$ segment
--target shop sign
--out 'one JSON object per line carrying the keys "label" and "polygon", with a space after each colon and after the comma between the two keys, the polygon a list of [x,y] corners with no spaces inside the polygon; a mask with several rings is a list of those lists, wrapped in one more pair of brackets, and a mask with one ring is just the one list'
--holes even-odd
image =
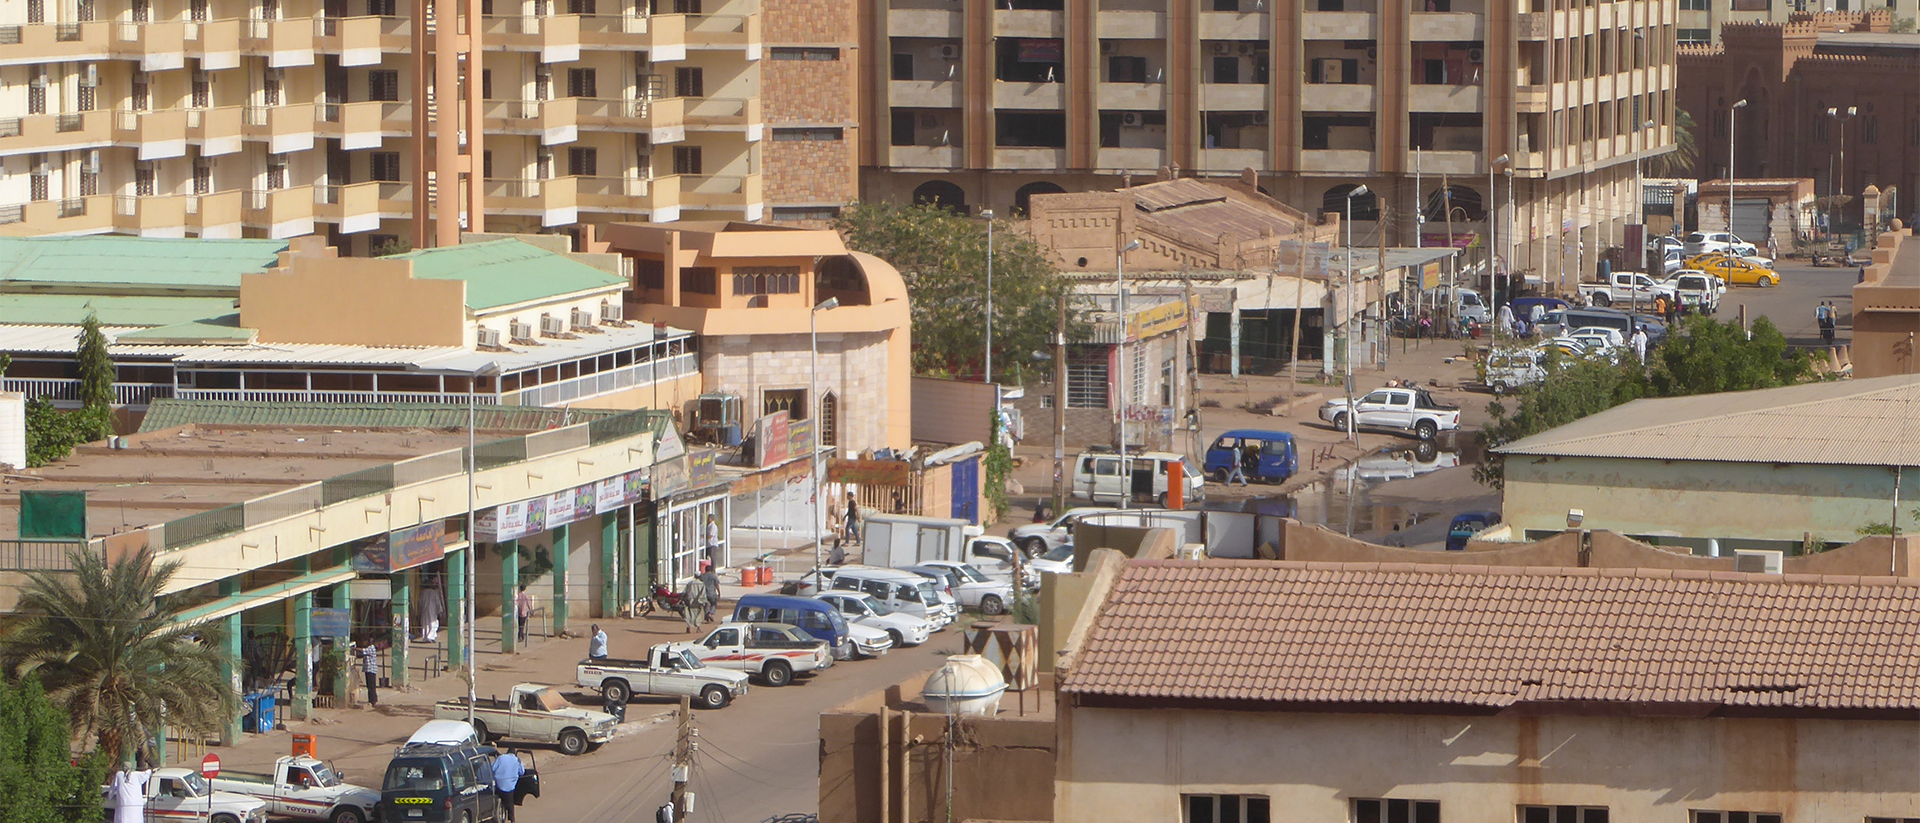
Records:
{"label": "shop sign", "polygon": [[344,638],[350,634],[350,610],[345,608],[313,608],[310,614],[310,636],[319,637]]}
{"label": "shop sign", "polygon": [[852,483],[860,485],[895,486],[909,485],[910,475],[910,466],[908,462],[899,460],[870,460],[848,459],[830,461],[827,470],[827,479],[832,482]]}
{"label": "shop sign", "polygon": [[1463,232],[1450,235],[1443,233],[1423,233],[1422,238],[1422,245],[1426,247],[1441,248],[1451,247],[1459,249],[1470,249],[1479,247],[1480,235],[1474,232]]}
{"label": "shop sign", "polygon": [[685,455],[686,449],[674,423],[669,419],[665,424],[662,432],[656,445],[654,458],[656,463]]}
{"label": "shop sign", "polygon": [[790,438],[790,412],[782,410],[761,417],[754,423],[754,441],[757,452],[755,465],[762,468],[783,463],[792,458]]}
{"label": "shop sign", "polygon": [[790,455],[796,457],[814,454],[815,449],[813,433],[813,420],[804,420],[790,421],[788,427],[788,447]]}
{"label": "shop sign", "polygon": [[398,571],[426,564],[440,559],[444,556],[447,535],[444,521],[435,521],[392,532],[389,539],[389,567],[391,571]]}
{"label": "shop sign", "polygon": [[594,495],[592,508],[594,512],[603,514],[639,500],[643,497],[648,475],[647,470],[642,469],[600,481],[593,485]]}
{"label": "shop sign", "polygon": [[652,488],[656,499],[667,497],[685,491],[691,487],[688,465],[688,459],[685,455],[657,462],[652,468]]}
{"label": "shop sign", "polygon": [[1147,339],[1182,328],[1188,323],[1188,308],[1184,299],[1170,301],[1165,303],[1129,313],[1127,329],[1127,340],[1134,341]]}
{"label": "shop sign", "polygon": [[717,472],[715,466],[715,459],[717,452],[713,450],[705,450],[692,455],[689,462],[689,478],[690,488],[703,488],[713,485],[717,480]]}

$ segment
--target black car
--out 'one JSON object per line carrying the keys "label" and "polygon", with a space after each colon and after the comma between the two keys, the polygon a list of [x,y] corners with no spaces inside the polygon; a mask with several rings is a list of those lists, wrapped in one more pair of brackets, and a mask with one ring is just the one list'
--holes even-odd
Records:
{"label": "black car", "polygon": [[493,785],[493,761],[498,753],[492,746],[414,744],[398,748],[386,771],[379,808],[379,819],[391,823],[498,823],[507,819],[508,812],[500,807]]}

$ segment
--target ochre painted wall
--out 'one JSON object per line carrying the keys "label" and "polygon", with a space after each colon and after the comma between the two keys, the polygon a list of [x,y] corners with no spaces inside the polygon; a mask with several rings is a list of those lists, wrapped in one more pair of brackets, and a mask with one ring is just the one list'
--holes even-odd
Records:
{"label": "ochre painted wall", "polygon": [[258,330],[260,343],[300,343],[379,346],[465,346],[468,342],[466,334],[465,282],[456,280],[413,280],[410,262],[356,258],[295,257],[289,267],[241,276],[241,326]]}

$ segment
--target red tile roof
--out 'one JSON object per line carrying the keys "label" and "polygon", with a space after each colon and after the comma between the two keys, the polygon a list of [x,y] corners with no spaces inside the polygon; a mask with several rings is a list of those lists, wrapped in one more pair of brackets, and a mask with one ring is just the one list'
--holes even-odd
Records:
{"label": "red tile roof", "polygon": [[1418,704],[1490,710],[1534,702],[1661,704],[1824,712],[1920,709],[1914,674],[1920,671],[1920,580],[1633,569],[1581,569],[1234,561],[1132,561],[1115,584],[1079,658],[1061,682],[1062,693],[1129,699],[1315,704]]}

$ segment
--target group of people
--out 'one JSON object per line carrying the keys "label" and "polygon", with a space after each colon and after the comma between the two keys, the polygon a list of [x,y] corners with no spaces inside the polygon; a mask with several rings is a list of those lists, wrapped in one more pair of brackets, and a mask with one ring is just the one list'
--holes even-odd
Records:
{"label": "group of people", "polygon": [[1837,310],[1830,301],[1823,301],[1816,306],[1815,318],[1821,338],[1826,345],[1831,346],[1834,342],[1838,315]]}
{"label": "group of people", "polygon": [[702,561],[700,574],[689,580],[681,592],[682,614],[689,631],[697,631],[705,624],[713,621],[720,599],[720,580],[714,569],[712,561]]}

